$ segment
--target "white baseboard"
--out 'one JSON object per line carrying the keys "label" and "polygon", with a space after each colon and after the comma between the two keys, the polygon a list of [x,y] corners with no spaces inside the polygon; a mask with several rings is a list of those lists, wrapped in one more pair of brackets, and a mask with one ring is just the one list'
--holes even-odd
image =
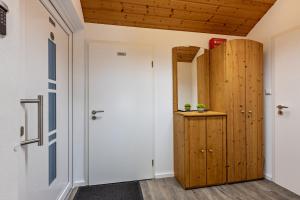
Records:
{"label": "white baseboard", "polygon": [[174,177],[174,172],[164,172],[162,173],[155,173],[155,178],[158,179],[163,178]]}
{"label": "white baseboard", "polygon": [[68,199],[70,194],[72,190],[72,186],[71,183],[68,183],[68,184],[61,194],[57,200],[64,200]]}
{"label": "white baseboard", "polygon": [[273,181],[272,175],[268,174],[266,174],[264,175],[265,179],[266,179],[270,181]]}
{"label": "white baseboard", "polygon": [[74,181],[73,185],[73,189],[75,187],[86,186],[87,184],[85,180],[77,180],[79,181]]}

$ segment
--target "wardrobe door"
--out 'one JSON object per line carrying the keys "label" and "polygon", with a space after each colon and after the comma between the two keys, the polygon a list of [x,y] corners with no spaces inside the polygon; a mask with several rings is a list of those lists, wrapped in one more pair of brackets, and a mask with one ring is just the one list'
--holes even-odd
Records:
{"label": "wardrobe door", "polygon": [[234,182],[246,180],[246,134],[245,130],[246,124],[246,109],[245,105],[246,99],[245,74],[246,76],[245,40],[233,40],[226,43],[225,71],[225,94],[226,94],[224,99],[225,103],[225,107],[227,115],[227,139],[228,145],[227,149],[228,153],[228,182]]}
{"label": "wardrobe door", "polygon": [[208,117],[207,120],[207,185],[213,185],[222,184],[226,182],[226,130],[225,129],[226,125],[226,121],[224,117]]}
{"label": "wardrobe door", "polygon": [[198,187],[205,186],[206,184],[206,118],[202,117],[200,118],[190,118],[188,121],[189,144],[190,151],[189,153],[190,157],[189,159],[190,169],[189,167],[190,173],[190,183],[189,187]]}
{"label": "wardrobe door", "polygon": [[246,126],[247,160],[247,180],[257,179],[263,177],[263,133],[262,135],[263,129],[263,69],[263,47],[260,43],[253,41],[246,41],[246,107],[247,115]]}

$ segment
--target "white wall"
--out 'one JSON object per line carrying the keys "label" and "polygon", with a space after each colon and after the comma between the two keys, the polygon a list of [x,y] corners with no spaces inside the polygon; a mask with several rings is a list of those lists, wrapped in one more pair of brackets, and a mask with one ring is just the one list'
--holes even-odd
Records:
{"label": "white wall", "polygon": [[0,37],[0,95],[1,99],[0,108],[0,134],[1,138],[0,151],[0,175],[1,179],[0,184],[0,200],[16,200],[18,197],[18,153],[13,150],[15,145],[19,143],[20,113],[23,113],[19,103],[20,97],[20,79],[22,75],[21,50],[22,45],[21,36],[22,25],[21,23],[21,4],[22,0],[3,0],[8,6],[10,11],[7,16],[7,35],[4,39]]}
{"label": "white wall", "polygon": [[84,156],[84,145],[85,137],[84,120],[86,120],[84,116],[84,87],[85,83],[84,74],[84,40],[94,40],[113,41],[135,43],[150,44],[154,47],[155,91],[155,173],[157,177],[173,174],[173,134],[172,111],[172,63],[171,48],[177,46],[188,46],[190,45],[208,48],[208,40],[213,37],[221,37],[229,39],[233,39],[233,37],[197,33],[174,31],[149,29],[106,25],[86,24],[85,30],[74,35],[75,44],[74,61],[75,65],[74,70],[74,129],[74,179],[76,184],[84,184],[85,179],[84,166],[86,159]]}
{"label": "white wall", "polygon": [[[260,21],[248,35],[248,38],[262,42],[264,45],[264,80],[265,88],[269,90],[272,89],[272,70],[271,55],[272,49],[271,45],[272,37],[280,33],[299,26],[300,29],[300,0],[278,0],[275,4],[269,11]],[[265,96],[265,145],[266,165],[265,174],[271,178],[273,172],[272,168],[273,160],[273,136],[274,130],[273,117],[274,109],[273,100],[273,96]]]}

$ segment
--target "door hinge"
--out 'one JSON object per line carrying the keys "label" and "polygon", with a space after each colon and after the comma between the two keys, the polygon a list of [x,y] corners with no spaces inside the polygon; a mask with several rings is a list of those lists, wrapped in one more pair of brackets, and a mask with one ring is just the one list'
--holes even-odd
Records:
{"label": "door hinge", "polygon": [[152,69],[154,66],[154,61],[152,61],[151,63]]}
{"label": "door hinge", "polygon": [[154,160],[152,160],[152,167],[154,167]]}

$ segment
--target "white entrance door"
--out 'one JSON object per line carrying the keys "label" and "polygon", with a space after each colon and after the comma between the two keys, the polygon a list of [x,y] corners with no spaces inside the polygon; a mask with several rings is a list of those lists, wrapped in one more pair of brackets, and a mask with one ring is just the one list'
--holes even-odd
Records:
{"label": "white entrance door", "polygon": [[89,152],[89,181],[90,185],[111,183],[136,180],[153,178],[152,160],[153,156],[153,102],[154,98],[153,93],[153,70],[151,65],[152,59],[152,48],[149,46],[99,42],[89,44]]}
{"label": "white entrance door", "polygon": [[[274,50],[275,84],[274,86],[275,90],[275,166],[275,182],[284,187],[300,195],[300,183],[299,185],[300,175],[299,171],[300,167],[300,144],[299,146],[300,138],[300,132],[299,128],[300,116],[300,95],[299,91],[300,77],[300,29],[280,35],[274,39]],[[282,107],[282,115],[278,114],[279,109],[278,106],[285,106],[289,108]]]}
{"label": "white entrance door", "polygon": [[19,163],[20,174],[20,199],[25,200],[51,200],[58,199],[64,196],[71,187],[69,172],[70,161],[69,158],[69,56],[69,35],[63,29],[52,15],[49,14],[47,10],[40,1],[34,0],[26,0],[24,11],[25,11],[24,27],[25,31],[24,44],[26,51],[24,61],[25,67],[22,86],[23,92],[20,104],[23,108],[23,121],[22,125],[23,132],[20,139],[21,143]]}

